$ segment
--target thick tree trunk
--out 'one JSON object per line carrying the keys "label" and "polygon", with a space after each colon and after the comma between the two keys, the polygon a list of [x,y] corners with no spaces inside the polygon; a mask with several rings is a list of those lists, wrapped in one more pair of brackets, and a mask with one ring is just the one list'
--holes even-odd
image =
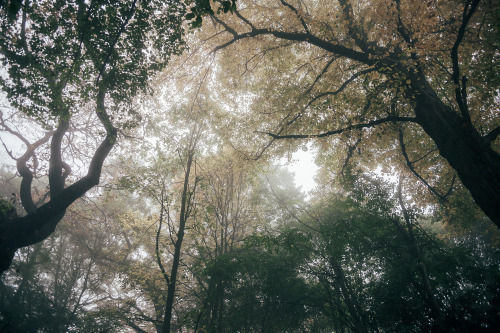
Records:
{"label": "thick tree trunk", "polygon": [[456,171],[463,184],[470,192],[476,203],[491,220],[500,228],[500,155],[492,149],[487,140],[480,135],[474,127],[441,101],[434,91],[428,84],[424,84],[416,98],[415,113],[417,120],[424,130],[433,140],[437,146],[441,155],[445,158]]}

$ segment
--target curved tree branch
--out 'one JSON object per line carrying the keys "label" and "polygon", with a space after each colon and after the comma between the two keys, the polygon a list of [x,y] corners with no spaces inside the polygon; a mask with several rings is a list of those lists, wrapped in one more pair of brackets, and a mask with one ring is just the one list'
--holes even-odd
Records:
{"label": "curved tree branch", "polygon": [[338,134],[355,129],[374,127],[374,126],[386,123],[393,122],[413,122],[418,123],[415,117],[411,117],[386,116],[387,117],[371,121],[366,123],[362,123],[348,126],[344,128],[339,129],[326,132],[318,134],[303,134],[305,135],[297,134],[287,134],[283,135],[266,132],[256,131],[259,133],[266,134],[270,136],[274,139],[297,139],[314,138],[318,138],[325,137]]}
{"label": "curved tree branch", "polygon": [[[36,204],[34,203],[31,191],[31,187],[33,179],[33,173],[26,164],[32,157],[35,161],[35,172],[36,170],[36,159],[35,150],[45,143],[47,143],[54,133],[54,131],[47,131],[44,136],[32,144],[22,135],[8,126],[3,119],[3,114],[0,110],[0,126],[7,132],[15,136],[23,142],[26,146],[26,151],[20,158],[16,158],[8,151],[9,155],[16,161],[16,167],[18,172],[21,177],[20,193],[21,203],[24,209],[28,214],[36,210]],[[4,147],[7,148],[4,143]]]}
{"label": "curved tree branch", "polygon": [[69,120],[67,115],[63,115],[61,120],[60,120],[59,124],[52,137],[50,148],[49,173],[49,183],[50,187],[51,197],[56,196],[64,189],[64,181],[62,169],[64,163],[62,159],[62,141],[65,134],[69,128]]}
{"label": "curved tree branch", "polygon": [[[92,188],[98,184],[102,170],[103,163],[113,147],[116,141],[117,135],[117,131],[112,125],[104,107],[105,90],[101,88],[97,97],[97,113],[100,121],[106,129],[107,134],[95,152],[88,169],[87,175],[66,188],[62,188],[57,194],[52,196],[49,202],[36,209],[34,212],[9,223],[2,223],[1,227],[5,233],[9,235],[2,245],[11,251],[17,250],[18,248],[31,245],[43,240],[53,232],[57,224],[65,214],[66,208]],[[59,173],[58,178],[62,178],[62,173]]]}
{"label": "curved tree branch", "polygon": [[294,12],[299,19],[304,29],[307,34],[311,35],[311,34],[303,17],[298,11],[295,7],[283,0],[281,0],[281,3],[285,6],[289,8],[290,10]]}
{"label": "curved tree branch", "polygon": [[33,173],[29,169],[27,165],[28,160],[33,157],[35,160],[35,150],[43,144],[48,142],[53,133],[53,131],[45,133],[45,136],[40,139],[31,145],[29,145],[27,150],[24,155],[17,159],[16,164],[17,169],[22,179],[20,189],[20,196],[22,205],[24,209],[28,214],[36,210],[36,204],[34,203],[31,191],[31,187],[33,179]]}

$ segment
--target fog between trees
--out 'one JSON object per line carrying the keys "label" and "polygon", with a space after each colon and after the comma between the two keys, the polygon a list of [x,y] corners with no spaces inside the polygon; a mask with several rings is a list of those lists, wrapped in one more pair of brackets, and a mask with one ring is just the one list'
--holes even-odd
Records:
{"label": "fog between trees", "polygon": [[[495,1],[478,0],[410,1],[207,1],[10,1],[1,2],[0,55],[3,64],[0,133],[4,150],[1,175],[0,266],[0,330],[8,332],[387,332],[454,332],[499,331],[499,255],[500,191],[498,46],[499,8]],[[305,147],[314,147],[317,169],[316,188],[306,196],[293,182],[293,175],[275,165]]]}

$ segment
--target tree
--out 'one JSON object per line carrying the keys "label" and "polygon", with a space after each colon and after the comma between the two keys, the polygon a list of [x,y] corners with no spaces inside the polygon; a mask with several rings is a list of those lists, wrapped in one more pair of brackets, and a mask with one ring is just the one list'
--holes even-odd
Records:
{"label": "tree", "polygon": [[[12,264],[13,269],[5,272],[0,279],[0,329],[5,332],[34,331],[50,332],[87,331],[111,331],[122,325],[113,311],[112,307],[107,308],[108,304],[117,301],[109,289],[119,281],[115,265],[109,265],[115,259],[114,254],[121,252],[120,242],[116,240],[118,235],[102,210],[102,206],[105,202],[99,200],[95,205],[89,205],[90,202],[79,201],[69,209],[55,232],[44,241],[17,251]],[[8,182],[2,186],[2,193],[10,186]],[[12,176],[2,174],[6,179]]]}
{"label": "tree", "polygon": [[218,274],[207,274],[207,271],[219,272],[224,270],[224,259],[239,248],[245,237],[253,233],[257,229],[264,226],[268,221],[263,218],[263,198],[258,198],[256,170],[261,163],[252,163],[252,161],[244,160],[233,150],[222,148],[213,155],[207,156],[201,161],[199,170],[200,186],[198,197],[198,212],[199,216],[194,227],[195,232],[192,236],[194,240],[191,246],[197,251],[189,268],[195,279],[193,297],[195,305],[189,314],[193,319],[195,330],[203,329],[215,332],[224,332],[226,325],[226,282],[224,273]]}
{"label": "tree", "polygon": [[[319,206],[309,224],[318,230],[309,229],[314,237],[316,253],[322,261],[310,263],[309,274],[316,276],[332,290],[328,295],[340,295],[340,302],[331,299],[332,307],[342,324],[363,323],[371,330],[395,329],[399,331],[471,331],[480,330],[485,327],[493,332],[499,321],[492,315],[498,299],[487,291],[498,284],[493,281],[497,273],[490,269],[498,264],[498,251],[493,244],[485,245],[483,241],[470,242],[478,248],[464,247],[457,238],[452,241],[444,241],[446,231],[430,223],[427,216],[419,214],[412,207],[406,206],[403,191],[399,185],[395,192],[394,186],[372,177],[359,175],[352,178],[344,194],[334,196]],[[488,300],[481,304],[472,304],[463,298],[473,294],[483,294]],[[484,282],[480,282],[471,273],[477,269]],[[481,251],[488,254],[484,261],[476,256]],[[355,301],[349,306],[347,297]],[[364,331],[354,326],[353,330]]]}
{"label": "tree", "polygon": [[[253,116],[247,120],[274,140],[289,139],[307,139],[346,135],[352,137],[348,142],[348,158],[356,151],[377,148],[372,142],[386,130],[387,143],[377,140],[378,149],[392,150],[394,137],[399,141],[404,163],[419,180],[442,201],[451,190],[440,191],[431,185],[435,182],[443,183],[444,170],[449,165],[487,216],[500,228],[500,158],[497,138],[500,133],[497,96],[500,82],[495,74],[498,70],[498,9],[492,1],[468,0],[457,5],[457,1],[428,2],[405,0],[358,1],[342,0],[331,2],[282,1],[242,1],[232,15],[219,15],[211,17],[217,23],[216,32],[205,39],[215,41],[214,50],[222,54],[221,62],[227,72],[219,76],[235,89],[238,76],[227,74],[234,71],[242,78],[239,82],[242,91],[251,91]],[[415,163],[426,158],[434,160],[433,168],[442,172],[434,175],[436,181],[425,180]],[[410,133],[415,139],[414,153],[408,153],[404,133]],[[453,189],[454,177],[449,175],[448,181]]]}
{"label": "tree", "polygon": [[[301,304],[303,313],[307,314],[302,323],[307,326],[313,321],[328,331],[370,332],[375,331],[433,332],[464,331],[495,331],[500,323],[496,314],[498,298],[492,291],[498,287],[498,248],[493,244],[486,245],[485,240],[473,237],[451,239],[444,236],[446,232],[429,223],[426,216],[421,216],[403,202],[403,190],[399,188],[394,192],[394,185],[369,176],[359,175],[350,178],[351,183],[340,193],[320,199],[309,212],[298,214],[281,227],[278,235],[253,236],[245,241],[246,247],[227,258],[223,270],[214,270],[211,274],[223,274],[230,287],[242,290],[233,294],[228,304],[249,306],[258,303],[245,293],[244,289],[255,291],[252,297],[278,302],[277,308],[286,313],[286,307]],[[280,288],[272,284],[275,280],[288,284],[293,291],[282,295],[276,293]],[[246,256],[259,259],[265,273],[246,262]],[[291,319],[287,328],[274,327],[273,331],[291,331],[296,323]],[[255,323],[260,323],[261,314],[253,313]],[[476,303],[468,301],[469,297],[482,300]],[[267,275],[277,278],[267,280]],[[293,299],[294,295],[300,295],[299,299]]]}
{"label": "tree", "polygon": [[[201,133],[202,128],[195,125],[192,133],[191,133],[185,156],[184,177],[180,201],[178,224],[176,233],[173,226],[169,226],[170,237],[175,237],[174,244],[174,250],[170,274],[167,276],[164,271],[163,267],[161,263],[161,259],[157,249],[158,264],[161,269],[168,286],[164,320],[162,333],[170,333],[172,315],[179,269],[182,245],[188,219],[193,211],[195,203],[194,199],[196,191],[197,183],[196,176],[194,181],[191,180],[191,173],[194,168],[195,149]],[[170,214],[162,199],[161,208],[159,230],[161,230],[161,225],[164,213]],[[171,222],[171,216],[167,214],[166,218]],[[160,233],[158,231],[157,242]]]}
{"label": "tree", "polygon": [[[155,112],[144,112],[148,135],[154,143],[144,140],[137,152],[142,155],[143,160],[126,160],[129,173],[121,179],[121,184],[145,200],[145,206],[154,212],[149,217],[143,216],[144,221],[155,224],[154,234],[150,231],[151,225],[143,231],[150,241],[140,245],[148,259],[145,264],[139,260],[139,270],[133,279],[144,286],[143,291],[151,299],[155,298],[154,303],[157,320],[156,326],[157,332],[166,332],[175,331],[181,323],[174,310],[178,305],[185,274],[183,259],[191,249],[185,249],[196,219],[200,178],[198,168],[198,160],[202,155],[210,135],[206,125],[207,117],[202,98],[197,93],[198,89],[194,88],[194,98],[188,91],[181,97],[171,90],[162,94],[163,87],[159,85],[158,93],[146,101],[152,104]],[[141,268],[155,271],[143,274]],[[156,267],[150,267],[152,257]],[[158,281],[163,282],[155,286]],[[160,306],[157,302],[164,302]],[[152,283],[148,286],[147,280]],[[158,318],[160,313],[162,318]]]}
{"label": "tree", "polygon": [[[185,6],[183,2],[169,1],[93,1],[89,3],[83,0],[30,2],[30,1],[3,3],[0,9],[0,56],[8,75],[2,75],[1,84],[11,104],[30,117],[39,120],[46,128],[53,129],[39,134],[32,142],[23,134],[11,129],[2,118],[2,130],[17,136],[27,147],[23,156],[15,158],[18,172],[22,179],[20,198],[27,215],[14,218],[3,218],[0,222],[0,272],[5,271],[10,265],[13,255],[18,248],[34,244],[48,237],[64,215],[67,207],[99,183],[104,161],[116,143],[120,131],[132,127],[138,120],[131,103],[134,98],[144,92],[148,85],[148,79],[151,74],[165,67],[170,56],[182,50],[183,21]],[[101,141],[87,161],[88,165],[87,173],[69,186],[65,184],[71,170],[63,149],[70,139],[67,134],[73,131],[72,121],[85,107],[92,108],[101,128],[94,131],[104,131]],[[41,145],[49,141],[48,180],[50,201],[38,206],[33,198],[32,183],[37,164],[36,152]],[[30,159],[34,161],[35,169],[28,167]]]}
{"label": "tree", "polygon": [[[204,271],[205,276],[211,281],[224,281],[223,312],[218,313],[212,326],[207,325],[211,322],[197,322],[196,329],[201,331],[216,332],[286,332],[297,332],[304,331],[304,324],[312,315],[309,307],[312,303],[308,294],[309,289],[307,283],[297,273],[297,267],[304,259],[304,253],[288,251],[291,243],[286,240],[289,235],[283,236],[275,236],[255,235],[247,237],[241,245],[207,264]],[[207,299],[208,303],[214,299]]]}

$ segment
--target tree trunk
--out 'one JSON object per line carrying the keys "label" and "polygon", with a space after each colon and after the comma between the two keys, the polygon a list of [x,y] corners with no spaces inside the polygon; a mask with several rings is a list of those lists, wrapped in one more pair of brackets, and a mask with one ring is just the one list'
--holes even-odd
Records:
{"label": "tree trunk", "polygon": [[436,321],[437,327],[440,331],[445,327],[441,307],[434,293],[428,271],[420,249],[416,241],[410,216],[404,204],[402,190],[402,179],[400,179],[398,186],[397,196],[403,215],[406,226],[406,230],[400,225],[398,220],[392,220],[392,222],[400,234],[406,244],[409,253],[418,264],[418,269],[426,296],[426,300],[429,308],[431,309],[433,317]]}
{"label": "tree trunk", "polygon": [[349,312],[352,325],[352,329],[357,333],[366,333],[368,332],[366,320],[362,309],[350,287],[348,282],[345,276],[344,271],[340,263],[335,260],[331,260],[330,263],[334,271],[336,277],[336,281],[343,297],[343,299],[347,307]]}
{"label": "tree trunk", "polygon": [[[12,219],[0,219],[0,275],[9,268],[15,253],[19,248],[32,245],[42,241],[53,233],[57,225],[64,216],[67,208],[75,201],[82,196],[89,190],[98,184],[101,171],[102,162],[95,175],[89,174],[70,186],[66,188],[57,196],[30,214],[25,216]],[[106,157],[113,145],[113,141],[109,146],[102,160]]]}
{"label": "tree trunk", "polygon": [[190,150],[188,154],[181,201],[179,224],[179,228],[177,234],[177,238],[175,242],[174,256],[171,271],[169,285],[168,283],[167,297],[165,309],[165,314],[162,333],[166,333],[170,332],[172,314],[178,270],[180,262],[181,250],[185,228],[189,213],[188,210],[189,202],[190,198],[188,198],[189,184],[189,179],[194,155],[194,151]]}
{"label": "tree trunk", "polygon": [[456,171],[463,184],[470,192],[476,203],[491,220],[500,228],[500,155],[492,149],[488,141],[480,135],[471,123],[461,117],[448,106],[444,104],[426,81],[417,90],[415,110],[415,115],[418,122],[438,147],[440,153]]}

